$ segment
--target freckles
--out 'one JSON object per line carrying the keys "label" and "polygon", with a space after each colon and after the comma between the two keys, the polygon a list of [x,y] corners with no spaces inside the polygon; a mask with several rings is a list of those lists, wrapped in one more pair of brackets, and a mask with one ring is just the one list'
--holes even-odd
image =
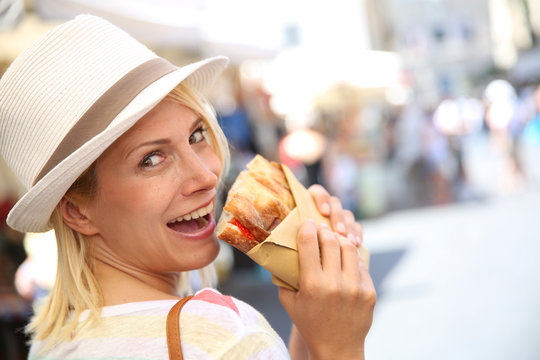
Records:
{"label": "freckles", "polygon": [[123,210],[127,212],[132,212],[140,206],[144,204],[144,200],[148,195],[152,187],[146,186],[131,186],[122,181],[118,181],[112,186],[108,186],[102,189],[100,196],[102,197],[104,205],[114,209]]}
{"label": "freckles", "polygon": [[148,199],[149,201],[153,201],[163,199],[166,197],[165,191],[162,185],[160,184],[153,184],[148,186],[147,190],[142,190],[142,193],[139,194],[141,199],[141,201],[143,201],[142,199]]}
{"label": "freckles", "polygon": [[129,201],[134,206],[146,204],[146,208],[155,201],[163,198],[165,194],[164,193],[165,191],[163,185],[159,182],[153,182],[145,183],[140,185],[142,186],[132,187],[127,195],[130,197]]}

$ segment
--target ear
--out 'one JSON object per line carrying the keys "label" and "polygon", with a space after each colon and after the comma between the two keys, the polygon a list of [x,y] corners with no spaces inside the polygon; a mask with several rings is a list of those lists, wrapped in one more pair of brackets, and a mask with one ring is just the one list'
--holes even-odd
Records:
{"label": "ear", "polygon": [[60,202],[60,207],[62,218],[65,224],[74,230],[84,235],[94,235],[98,233],[97,229],[92,222],[91,219],[86,216],[84,211],[70,199],[64,197]]}

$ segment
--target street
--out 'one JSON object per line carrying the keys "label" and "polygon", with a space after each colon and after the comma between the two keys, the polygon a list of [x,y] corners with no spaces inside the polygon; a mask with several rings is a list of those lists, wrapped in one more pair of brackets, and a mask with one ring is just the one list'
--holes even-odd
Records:
{"label": "street", "polygon": [[[538,320],[540,313],[540,263],[537,259],[540,254],[540,191],[529,191],[520,194],[497,198],[475,203],[452,205],[443,208],[415,210],[387,216],[381,219],[367,222],[365,232],[374,255],[401,251],[402,255],[392,264],[386,264],[390,269],[378,287],[380,296],[372,329],[367,341],[367,359],[537,359],[540,352],[540,324]],[[374,278],[385,265],[374,263],[372,269]]]}

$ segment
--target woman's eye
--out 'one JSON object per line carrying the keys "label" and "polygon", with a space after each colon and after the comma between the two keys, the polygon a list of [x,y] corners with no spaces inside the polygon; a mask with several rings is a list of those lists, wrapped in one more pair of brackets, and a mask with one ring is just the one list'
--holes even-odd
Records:
{"label": "woman's eye", "polygon": [[206,131],[206,129],[201,127],[193,132],[193,133],[189,138],[189,142],[190,144],[194,144],[204,140],[205,139],[204,135]]}
{"label": "woman's eye", "polygon": [[158,165],[162,160],[163,162],[163,156],[158,153],[153,152],[145,156],[141,161],[139,165],[139,166],[143,168],[147,168],[152,167]]}

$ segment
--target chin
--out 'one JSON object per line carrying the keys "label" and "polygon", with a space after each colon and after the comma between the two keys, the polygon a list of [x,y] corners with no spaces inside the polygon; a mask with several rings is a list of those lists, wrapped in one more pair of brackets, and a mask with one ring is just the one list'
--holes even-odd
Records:
{"label": "chin", "polygon": [[184,269],[183,271],[198,270],[207,266],[213,263],[217,258],[219,254],[220,249],[220,245],[217,239],[216,238],[211,242],[193,257],[193,261],[188,265],[188,269]]}

